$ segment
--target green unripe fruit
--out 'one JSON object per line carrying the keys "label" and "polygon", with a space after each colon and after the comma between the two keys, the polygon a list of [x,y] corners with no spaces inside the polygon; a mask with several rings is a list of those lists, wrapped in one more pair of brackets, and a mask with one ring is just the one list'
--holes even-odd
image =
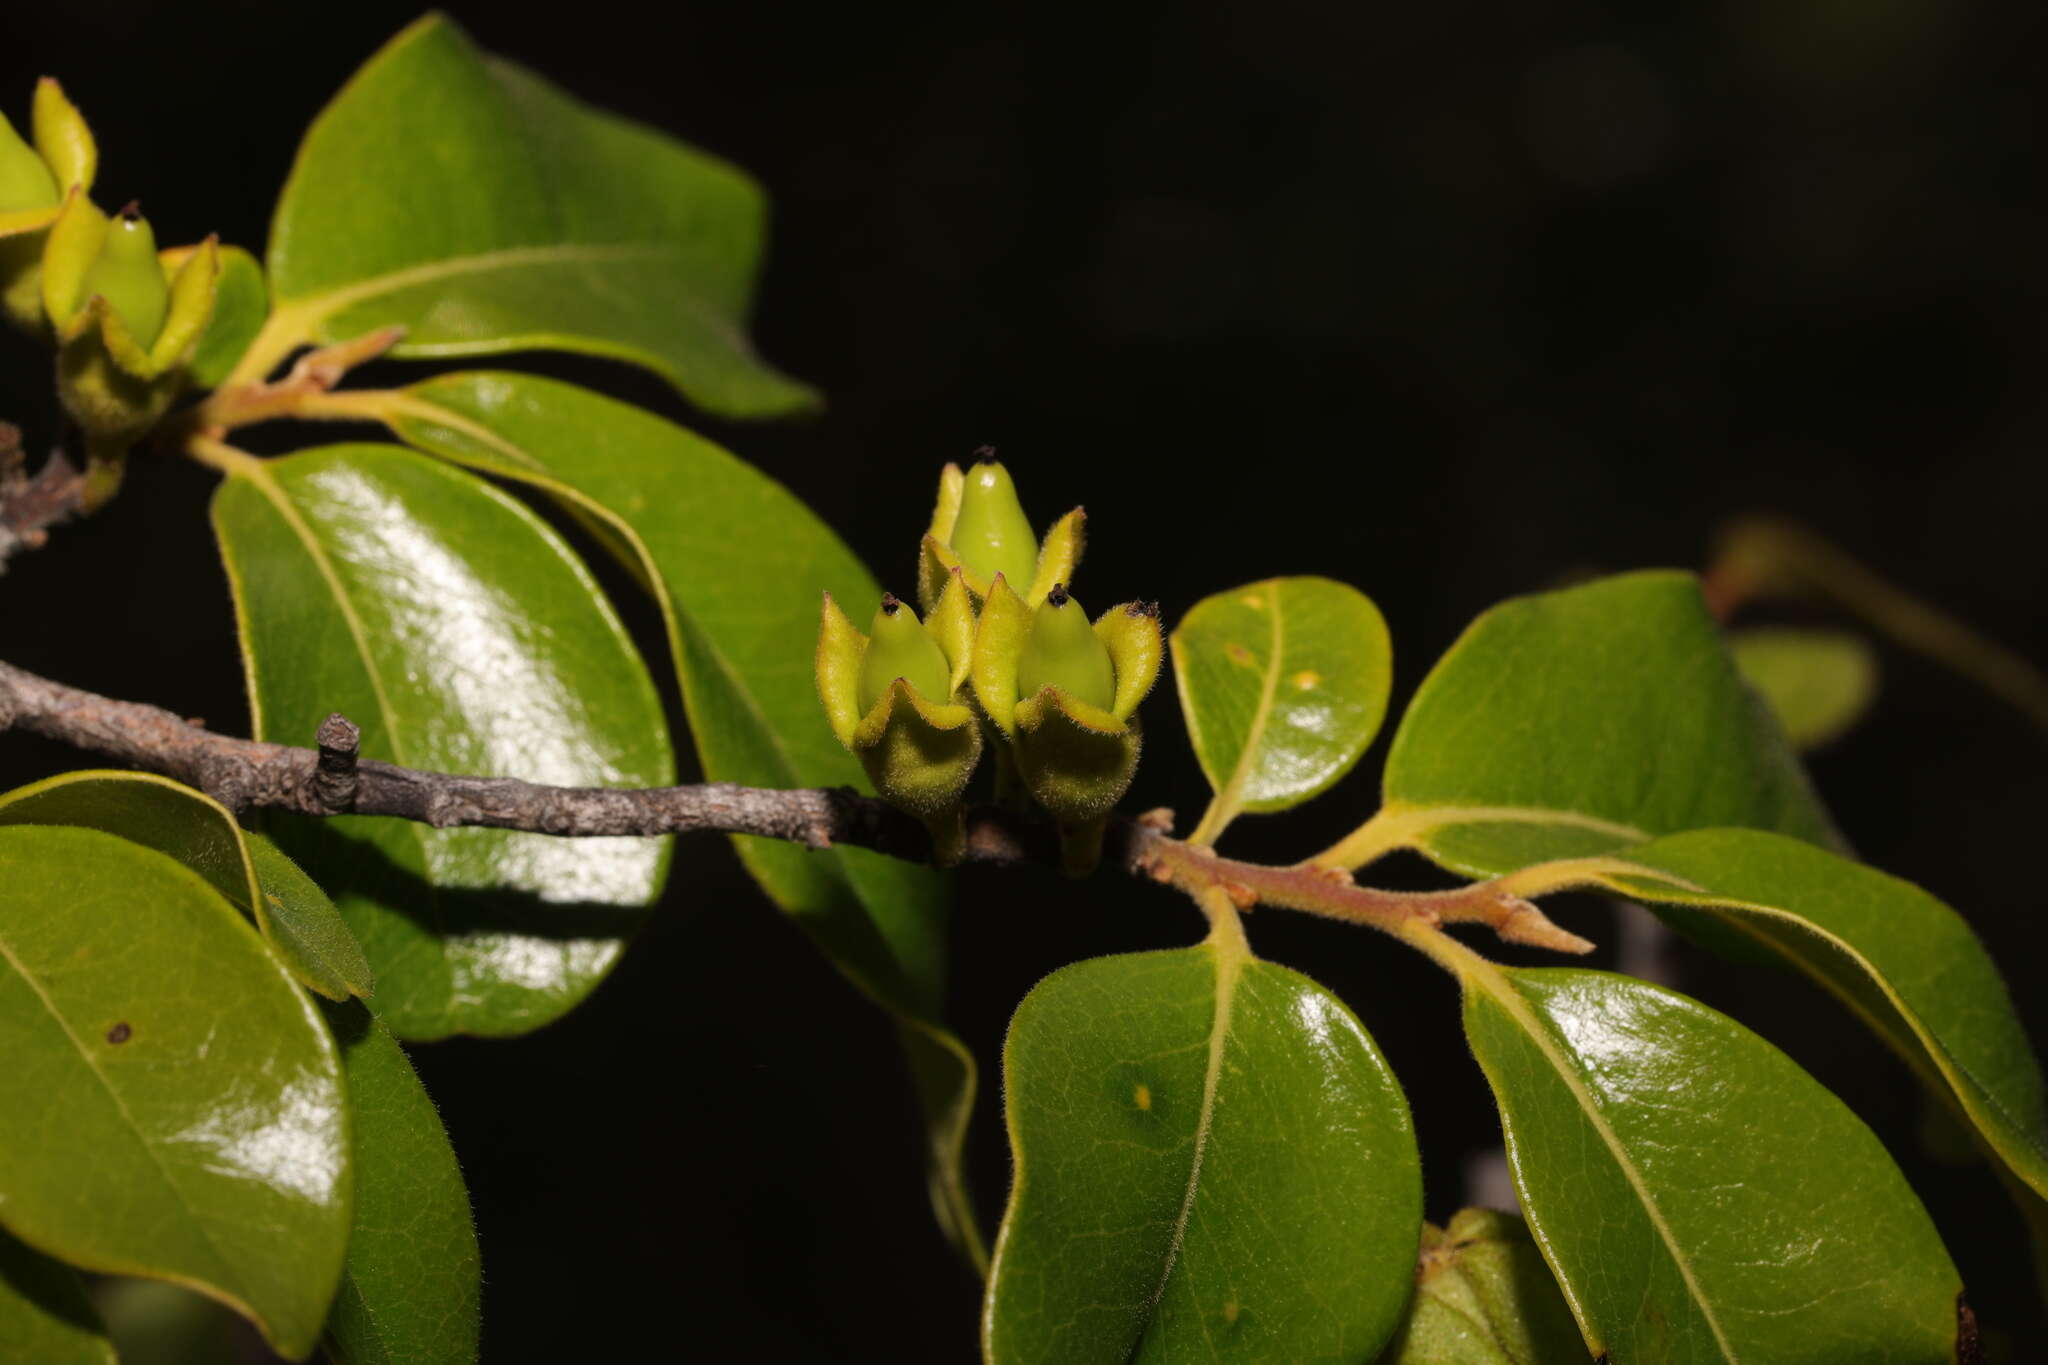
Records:
{"label": "green unripe fruit", "polygon": [[924,699],[942,703],[950,698],[950,670],[943,653],[922,626],[912,608],[886,593],[871,625],[869,642],[862,660],[857,706],[863,714],[871,710],[898,677],[907,681]]}
{"label": "green unripe fruit", "polygon": [[1108,651],[1091,626],[1082,606],[1057,584],[1033,615],[1030,633],[1018,660],[1018,697],[1033,698],[1046,686],[1056,686],[1074,699],[1107,711],[1114,701],[1115,673]]}
{"label": "green unripe fruit", "polygon": [[1016,592],[1028,591],[1036,570],[1039,546],[1006,468],[993,458],[993,450],[984,446],[981,459],[967,471],[949,546],[973,575],[987,583],[1000,572]]}
{"label": "green unripe fruit", "polygon": [[55,179],[41,156],[22,139],[4,115],[0,115],[0,213],[46,207],[58,203],[60,195]]}
{"label": "green unripe fruit", "polygon": [[169,289],[150,226],[132,203],[110,223],[101,253],[85,276],[81,298],[103,297],[122,318],[135,342],[146,350],[161,332],[168,307]]}

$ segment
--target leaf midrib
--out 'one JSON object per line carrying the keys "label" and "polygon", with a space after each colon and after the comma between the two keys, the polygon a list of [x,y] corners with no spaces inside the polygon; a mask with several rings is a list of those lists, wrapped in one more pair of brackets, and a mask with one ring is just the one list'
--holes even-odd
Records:
{"label": "leaf midrib", "polygon": [[1211,953],[1215,974],[1215,1010],[1212,1017],[1202,1095],[1192,1147],[1191,1164],[1158,1282],[1145,1307],[1143,1328],[1133,1346],[1134,1353],[1149,1330],[1177,1267],[1198,1191],[1218,1097],[1222,1067],[1233,1020],[1236,986],[1251,955],[1241,940],[1218,936],[1205,945]]}
{"label": "leaf midrib", "polygon": [[[1493,964],[1475,961],[1468,969],[1468,981],[1476,982],[1532,1040],[1569,1092],[1629,1184],[1678,1271],[1725,1361],[1737,1365],[1740,1359],[1726,1337],[1686,1255],[1631,1156],[1592,1099],[1582,1080],[1543,1022],[1507,978]],[[1556,1278],[1570,1292],[1562,1272]]]}
{"label": "leaf midrib", "polygon": [[[342,580],[315,534],[278,482],[265,461],[253,459],[237,468],[234,477],[245,479],[266,498],[302,544],[333,597],[347,627],[381,717],[393,760],[404,765],[407,761],[399,721],[369,647],[367,630]],[[264,732],[260,690],[254,685],[253,668],[254,653],[247,644],[248,632],[243,631],[244,646],[252,665],[250,700],[253,727],[259,735]],[[403,824],[419,849],[423,867],[431,868],[432,858],[424,825],[408,820]],[[440,890],[432,877],[422,878],[437,930],[443,925]],[[452,1003],[454,979],[444,946],[439,955],[449,970],[450,999]],[[452,1004],[440,1012],[452,1016]],[[445,943],[445,938],[436,933],[437,942]]]}
{"label": "leaf midrib", "polygon": [[[1254,586],[1246,591],[1266,590],[1271,600],[1269,640],[1269,656],[1260,691],[1238,760],[1223,788],[1217,795],[1214,808],[1203,822],[1210,843],[1243,808],[1243,790],[1256,763],[1276,694],[1285,642],[1280,581],[1272,578]],[[1203,842],[1201,830],[1190,838],[1196,842]]]}

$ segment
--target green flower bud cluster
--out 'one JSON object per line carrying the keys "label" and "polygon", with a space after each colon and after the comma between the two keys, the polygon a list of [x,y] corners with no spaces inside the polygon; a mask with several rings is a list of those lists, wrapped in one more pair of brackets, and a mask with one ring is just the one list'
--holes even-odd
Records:
{"label": "green flower bud cluster", "polygon": [[1042,540],[1034,536],[1009,473],[986,448],[968,471],[950,463],[942,473],[937,508],[920,552],[919,593],[926,620],[889,595],[863,637],[827,596],[817,655],[818,688],[836,735],[860,758],[881,795],[926,821],[941,865],[964,854],[963,801],[983,748],[994,749],[997,799],[1042,807],[1060,826],[1066,870],[1084,876],[1099,861],[1105,819],[1132,782],[1142,739],[1135,711],[1158,677],[1164,651],[1157,607],[1137,601],[1114,607],[1092,622],[1067,589],[1083,548],[1083,512],[1077,508],[1056,522]]}
{"label": "green flower bud cluster", "polygon": [[89,126],[55,80],[45,78],[36,89],[31,119],[32,145],[0,114],[0,304],[16,327],[52,341],[58,350],[58,388],[67,413],[86,433],[95,460],[117,468],[120,454],[164,414],[183,382],[185,367],[211,318],[220,266],[218,243],[210,237],[196,247],[159,251],[153,231],[133,204],[111,219],[89,197],[97,169],[97,148]]}

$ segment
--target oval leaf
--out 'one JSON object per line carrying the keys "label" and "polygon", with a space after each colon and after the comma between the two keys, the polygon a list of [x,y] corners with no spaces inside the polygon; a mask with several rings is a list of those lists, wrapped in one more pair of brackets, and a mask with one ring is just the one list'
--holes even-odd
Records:
{"label": "oval leaf", "polygon": [[[236,601],[257,737],[305,744],[328,713],[339,710],[361,727],[363,754],[419,768],[586,786],[659,786],[674,780],[662,711],[647,671],[586,567],[531,511],[471,476],[394,447],[337,445],[274,461],[251,461],[216,493],[213,516]],[[280,820],[276,837],[331,893],[378,974],[377,1013],[400,1037],[518,1033],[559,1017],[609,970],[663,882],[669,839],[570,839],[476,828],[437,830],[404,819]]]}
{"label": "oval leaf", "polygon": [[737,169],[651,130],[590,108],[516,66],[485,58],[447,18],[431,14],[404,30],[358,72],[310,127],[275,213],[268,259],[277,306],[269,332],[284,341],[343,341],[394,324],[408,329],[394,354],[430,358],[552,348],[612,356],[648,366],[705,409],[731,416],[771,415],[815,405],[815,394],[758,359],[743,328],[763,247],[766,206],[758,187]]}
{"label": "oval leaf", "polygon": [[9,1058],[0,1109],[0,1222],[26,1243],[84,1269],[168,1279],[202,1289],[252,1317],[278,1351],[298,1359],[313,1350],[340,1272],[349,1227],[352,1190],[343,1081],[336,1049],[313,1007],[230,904],[197,874],[157,852],[94,830],[52,826],[0,827],[0,1052]]}
{"label": "oval leaf", "polygon": [[1950,907],[1908,882],[1788,838],[1747,830],[1709,830],[1671,836],[1628,850],[1624,862],[1644,868],[1644,876],[1612,873],[1602,879],[1622,894],[1656,903],[1658,913],[1710,947],[1722,943],[1721,935],[1697,932],[1703,918],[1813,977],[1846,1002],[1946,1100],[1958,1106],[2018,1179],[2048,1197],[2048,1107],[2042,1073],[1998,970],[1967,924]]}
{"label": "oval leaf", "polygon": [[81,771],[61,775],[0,795],[0,824],[54,824],[97,829],[162,852],[191,868],[251,919],[292,974],[311,989],[335,1000],[369,993],[375,981],[361,950],[330,900],[263,837],[243,831],[226,809],[204,794],[155,774],[118,771]]}
{"label": "oval leaf", "polygon": [[1770,706],[1791,742],[1802,751],[1822,746],[1852,727],[1867,711],[1877,692],[1877,664],[1875,652],[1865,640],[1848,632],[1805,628],[1760,627],[1730,633],[1727,641],[1740,672]]}
{"label": "oval leaf", "polygon": [[1425,1224],[1412,1301],[1399,1335],[1382,1359],[1382,1365],[1543,1365],[1587,1358],[1584,1343],[1571,1312],[1524,1222],[1513,1214],[1475,1208],[1459,1211],[1444,1229]]}
{"label": "oval leaf", "polygon": [[[668,628],[694,742],[706,779],[775,787],[870,786],[858,762],[833,737],[819,706],[810,663],[822,589],[843,603],[879,602],[880,586],[827,525],[782,486],[704,439],[635,407],[562,383],[512,373],[460,373],[430,380],[389,399],[382,415],[404,439],[436,455],[539,488],[585,519],[652,589]],[[946,880],[931,869],[856,849],[813,852],[781,841],[741,838],[734,842],[748,870],[857,985],[897,1015],[928,1116],[935,1204],[970,1258],[986,1262],[959,1161],[976,1082],[971,1054],[937,1023],[944,985]]]}
{"label": "oval leaf", "polygon": [[1305,977],[1212,942],[1194,948],[1095,959],[1064,968],[1033,989],[1014,1017],[1005,1050],[1006,1103],[1017,1173],[992,1272],[984,1318],[984,1353],[994,1365],[1027,1362],[1370,1360],[1394,1331],[1408,1295],[1420,1217],[1420,1169],[1405,1099],[1371,1039],[1343,1005]]}
{"label": "oval leaf", "polygon": [[1274,578],[1208,597],[1194,607],[1173,631],[1170,642],[1183,713],[1200,763],[1217,795],[1195,838],[1210,841],[1241,811],[1266,812],[1288,809],[1324,791],[1350,770],[1373,739],[1384,716],[1391,680],[1391,644],[1383,617],[1372,601],[1350,586],[1321,577]]}
{"label": "oval leaf", "polygon": [[346,1266],[327,1327],[327,1350],[339,1365],[469,1365],[478,1358],[480,1263],[469,1199],[456,1158],[434,1106],[397,1041],[360,1004],[325,1007],[342,1054],[352,1107],[357,1195]]}
{"label": "oval leaf", "polygon": [[1526,1215],[1593,1351],[1620,1361],[1933,1363],[1954,1358],[1960,1280],[1925,1210],[1877,1139],[1839,1100],[1763,1039],[1695,1001],[1632,978],[1578,969],[1514,970],[1480,965],[1465,980],[1466,1033],[1499,1103],[1514,1176]]}
{"label": "oval leaf", "polygon": [[1691,575],[1655,570],[1621,575],[1573,588],[1508,601],[1480,616],[1423,681],[1394,735],[1386,767],[1383,810],[1372,822],[1318,860],[1353,868],[1395,847],[1414,847],[1453,871],[1472,876],[1497,876],[1540,861],[1605,853],[1662,834],[1713,826],[1759,827],[1832,847],[1840,842],[1774,719],[1741,681]]}
{"label": "oval leaf", "polygon": [[33,1250],[0,1231],[0,1360],[33,1362],[37,1365],[116,1365],[115,1351],[72,1269]]}

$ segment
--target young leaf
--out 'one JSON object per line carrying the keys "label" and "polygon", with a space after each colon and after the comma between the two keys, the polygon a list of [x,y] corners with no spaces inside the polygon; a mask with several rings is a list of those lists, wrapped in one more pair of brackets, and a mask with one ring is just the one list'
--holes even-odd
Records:
{"label": "young leaf", "polygon": [[1379,729],[1390,689],[1391,645],[1383,618],[1371,600],[1345,584],[1318,577],[1275,578],[1210,596],[1195,606],[1174,630],[1170,642],[1182,709],[1199,760],[1217,796],[1195,837],[1212,841],[1240,811],[1271,812],[1293,807],[1327,789],[1351,769]]}
{"label": "young leaf", "polygon": [[1005,1048],[1006,1103],[1017,1173],[992,1272],[984,1318],[984,1351],[991,1365],[1036,1362],[1370,1360],[1393,1333],[1408,1295],[1420,1216],[1420,1168],[1405,1099],[1372,1041],[1345,1006],[1304,977],[1214,941],[1192,948],[1095,959],[1064,968],[1036,987],[1017,1010]]}
{"label": "young leaf", "polygon": [[1862,637],[1842,631],[1779,627],[1759,627],[1730,633],[1727,642],[1743,678],[1763,695],[1794,746],[1804,751],[1825,745],[1854,725],[1869,708],[1878,687],[1876,654]]}
{"label": "young leaf", "polygon": [[1843,1104],[1768,1042],[1695,1001],[1633,978],[1579,969],[1516,970],[1479,963],[1465,976],[1466,1033],[1500,1106],[1514,1176],[1526,1216],[1594,1352],[1619,1361],[1931,1363],[1953,1359],[1958,1328],[1959,1277],[1921,1204],[1878,1141]]}
{"label": "young leaf", "polygon": [[1382,814],[1318,861],[1354,867],[1394,847],[1414,847],[1453,871],[1472,876],[1500,875],[1539,861],[1604,853],[1662,834],[1717,825],[1768,829],[1827,846],[1840,842],[1775,721],[1742,683],[1691,575],[1651,570],[1509,601],[1481,615],[1425,678],[1397,729],[1387,760]]}
{"label": "young leaf", "polygon": [[590,108],[515,65],[484,57],[448,18],[430,14],[396,36],[353,77],[309,129],[274,216],[268,263],[277,307],[268,334],[283,343],[340,341],[397,323],[408,330],[394,354],[430,358],[552,348],[617,357],[650,367],[705,409],[729,416],[766,416],[812,406],[816,395],[759,360],[743,334],[764,237],[765,203],[757,186],[737,169],[646,128]]}
{"label": "young leaf", "polygon": [[[810,667],[822,589],[841,602],[878,602],[881,588],[828,526],[782,486],[700,437],[632,406],[562,383],[508,373],[458,373],[426,381],[391,400],[382,415],[404,439],[436,455],[539,488],[582,517],[649,584],[667,623],[693,739],[706,778],[775,787],[869,785],[859,764],[834,738],[819,706]],[[815,852],[782,842],[740,837],[734,842],[748,870],[858,986],[897,1016],[928,1117],[934,1200],[943,1221],[973,1260],[986,1261],[959,1165],[975,1084],[972,1057],[938,1022],[944,978],[946,881],[932,870],[852,848]]]}
{"label": "young leaf", "polygon": [[[512,776],[567,785],[659,786],[674,780],[661,706],[642,662],[586,567],[531,511],[472,476],[391,446],[331,446],[280,460],[252,461],[218,489],[212,512],[237,606],[256,736],[305,744],[328,713],[339,710],[361,726],[364,755],[434,770]],[[602,979],[664,880],[668,839],[570,839],[476,828],[437,830],[413,821],[279,821],[277,839],[329,889],[378,974],[377,1013],[400,1037],[520,1033],[560,1016]]]}
{"label": "young leaf", "polygon": [[343,1082],[336,1049],[316,1011],[231,905],[204,879],[163,854],[91,829],[19,825],[0,828],[0,1049],[9,1058],[0,1109],[0,1222],[29,1245],[84,1269],[168,1279],[203,1289],[249,1316],[282,1354],[302,1359],[315,1345],[340,1273],[350,1222],[352,1183]]}
{"label": "young leaf", "polygon": [[1588,1358],[1584,1342],[1570,1310],[1524,1222],[1513,1214],[1470,1207],[1457,1213],[1444,1229],[1425,1224],[1413,1298],[1400,1333],[1381,1360],[1381,1365],[1542,1365]]}
{"label": "young leaf", "polygon": [[326,1345],[337,1365],[468,1365],[478,1359],[480,1264],[469,1199],[457,1161],[434,1106],[395,1039],[360,1003],[323,1006],[341,1050],[352,1109],[357,1195],[346,1266],[327,1326]]}
{"label": "young leaf", "polygon": [[0,1232],[0,1360],[34,1362],[38,1365],[117,1365],[114,1351],[73,1270],[29,1248],[4,1232]]}
{"label": "young leaf", "polygon": [[254,922],[288,970],[305,985],[333,1000],[369,994],[375,981],[363,953],[330,900],[262,836],[243,831],[226,809],[204,794],[158,775],[123,771],[80,771],[59,775],[0,795],[0,824],[69,825],[97,829],[162,852],[194,870]]}
{"label": "young leaf", "polygon": [[[1954,1103],[2014,1175],[2038,1193],[2048,1197],[2048,1102],[2039,1065],[1995,965],[1964,921],[1950,908],[1914,885],[1798,841],[1757,831],[1707,830],[1671,836],[1626,851],[1625,863],[1646,869],[1642,877],[1619,871],[1602,879],[1625,895],[1657,903],[1658,913],[1713,947],[1728,933],[1813,977],[1848,1004],[1942,1097]],[[1723,927],[1721,934],[1695,932],[1703,918]]]}
{"label": "young leaf", "polygon": [[[262,267],[246,249],[226,245],[219,249],[220,273],[216,282],[214,308],[187,367],[195,386],[211,389],[225,379],[262,329],[269,312],[269,298]],[[179,265],[195,248],[178,248],[163,254],[166,267]]]}

